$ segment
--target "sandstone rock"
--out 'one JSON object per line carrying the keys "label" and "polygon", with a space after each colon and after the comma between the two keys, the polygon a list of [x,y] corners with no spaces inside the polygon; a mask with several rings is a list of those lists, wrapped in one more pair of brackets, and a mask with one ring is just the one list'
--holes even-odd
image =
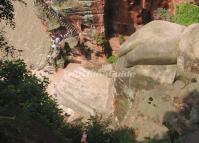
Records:
{"label": "sandstone rock", "polygon": [[32,1],[26,0],[24,1],[28,4],[26,6],[18,2],[14,2],[14,6],[16,13],[15,12],[16,23],[16,27],[14,30],[10,28],[6,29],[6,36],[9,40],[10,44],[14,45],[15,48],[22,51],[21,55],[20,53],[20,58],[24,59],[24,60],[28,66],[33,66],[36,68],[40,68],[44,66],[46,62],[46,60],[49,50],[49,48],[51,44],[48,34],[43,27],[40,20],[37,17],[34,12],[34,7]]}
{"label": "sandstone rock", "polygon": [[131,67],[137,65],[163,65],[176,64],[177,62],[177,52],[179,37],[183,30],[184,30],[184,26],[182,26],[172,23],[164,21],[153,21],[142,28],[136,32],[121,46],[121,50],[119,52],[119,57],[125,57],[124,59],[127,67]]}
{"label": "sandstone rock", "polygon": [[[121,123],[121,124],[125,126],[127,125],[132,127],[138,131],[137,138],[137,140],[141,141],[145,140],[145,137],[156,138],[156,139],[165,138],[165,135],[168,130],[162,123],[164,122],[165,114],[169,113],[170,112],[175,112],[175,107],[173,106],[172,99],[169,95],[170,92],[165,90],[166,89],[160,90],[162,88],[157,88],[159,89],[155,89],[147,91],[140,92],[140,91],[135,94],[137,94],[132,104],[132,106]],[[169,89],[171,88],[166,88]]]}
{"label": "sandstone rock", "polygon": [[67,43],[70,49],[74,49],[77,45],[78,44],[78,40],[76,38],[72,37],[71,38],[67,38],[60,42],[61,47],[64,47],[66,43]]}
{"label": "sandstone rock", "polygon": [[[199,35],[199,24],[194,24],[189,26],[184,30],[184,31],[181,36],[179,44],[179,50],[178,65],[181,64],[181,66],[185,65],[183,66],[185,67],[181,67],[185,70],[188,70],[188,68],[193,68],[191,67],[195,65],[193,64],[198,64],[199,60],[199,43],[198,39]],[[183,63],[179,63],[182,62],[184,62]]]}
{"label": "sandstone rock", "polygon": [[136,75],[140,75],[144,77],[150,77],[152,80],[157,81],[159,82],[157,83],[164,84],[172,84],[174,80],[176,73],[176,65],[148,65],[144,66],[140,65],[141,66],[136,66],[130,69],[136,72],[135,77]]}
{"label": "sandstone rock", "polygon": [[[97,31],[102,32],[104,32],[104,18],[103,20],[104,12],[104,5],[105,1],[103,0],[88,0],[90,1],[82,0],[66,0],[64,1],[56,2],[51,5],[54,10],[55,10],[62,15],[69,21],[71,21],[74,26],[80,30],[84,31],[85,28],[90,28],[91,30],[93,26],[95,27]],[[90,32],[89,34],[91,34]]]}
{"label": "sandstone rock", "polygon": [[112,88],[111,79],[101,74],[93,72],[84,68],[77,64],[70,64],[64,72],[64,76],[63,76],[58,80],[56,81],[55,86],[55,92],[57,96],[57,101],[66,108],[70,108],[76,112],[87,118],[91,115],[94,115],[96,112],[100,114],[107,115],[111,114],[113,111],[113,99]]}
{"label": "sandstone rock", "polygon": [[171,99],[169,95],[169,94],[166,93],[165,90],[161,91],[156,89],[155,90],[151,90],[147,91],[142,95],[139,97],[138,97],[139,102],[137,106],[137,112],[144,115],[145,116],[149,119],[153,120],[155,122],[159,123],[163,123],[165,114],[169,112],[175,112],[175,107],[174,107]]}
{"label": "sandstone rock", "polygon": [[115,82],[116,90],[119,92],[124,92],[122,91],[127,88],[124,87],[127,87],[131,89],[135,89],[139,90],[146,89],[152,89],[156,87],[157,85],[162,84],[172,84],[175,78],[176,74],[177,66],[175,65],[139,65],[131,68],[123,69],[118,70],[118,72],[122,71],[123,72],[129,73],[129,76],[125,77],[117,77]]}
{"label": "sandstone rock", "polygon": [[146,66],[136,66],[131,68],[125,69],[124,70],[132,73],[130,77],[118,77],[116,78],[114,83],[116,90],[117,94],[115,97],[115,114],[118,118],[119,121],[122,121],[130,109],[132,103],[131,102],[135,100],[137,95],[136,92],[140,92],[142,91],[155,89],[161,85],[167,84],[171,85],[173,82],[175,78],[176,72],[176,65],[164,65],[166,66],[160,65],[155,65],[151,66],[150,65]]}
{"label": "sandstone rock", "polygon": [[176,130],[180,135],[189,133],[194,130],[198,129],[198,125],[199,110],[198,106],[199,100],[198,95],[198,91],[199,83],[190,83],[184,88],[179,90],[172,86],[167,86],[163,85],[151,90],[143,90],[145,91],[138,90],[135,94],[134,100],[120,123],[124,126],[128,126],[132,127],[137,130],[137,138],[139,141],[143,141],[145,137],[160,139],[165,138],[168,131],[168,128]]}

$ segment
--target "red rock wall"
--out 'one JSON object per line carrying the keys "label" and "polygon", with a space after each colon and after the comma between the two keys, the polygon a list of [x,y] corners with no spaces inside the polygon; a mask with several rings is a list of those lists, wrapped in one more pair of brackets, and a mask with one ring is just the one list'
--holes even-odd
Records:
{"label": "red rock wall", "polygon": [[[115,0],[117,1],[109,0],[95,0],[85,1],[79,0],[78,5],[77,3],[78,6],[73,8],[73,11],[66,14],[66,19],[74,24],[78,30],[84,32],[90,28],[90,31],[87,31],[87,34],[91,34],[91,30],[94,27],[100,33],[101,33],[105,32],[108,37],[114,36],[119,34],[124,35],[131,35],[139,25],[141,25],[145,24],[150,21],[150,18],[153,19],[154,18],[154,14],[159,7],[168,9],[173,13],[175,13],[175,5],[184,0]],[[147,21],[143,19],[143,17],[142,12],[144,8],[148,12],[149,16],[147,17],[150,17]],[[88,20],[90,17],[90,21]]]}

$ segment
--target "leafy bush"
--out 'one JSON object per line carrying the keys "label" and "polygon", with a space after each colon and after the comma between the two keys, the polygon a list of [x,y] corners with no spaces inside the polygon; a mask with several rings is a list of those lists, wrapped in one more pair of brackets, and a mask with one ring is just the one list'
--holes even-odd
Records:
{"label": "leafy bush", "polygon": [[113,55],[111,56],[106,60],[110,63],[113,64],[115,64],[117,61],[118,57]]}
{"label": "leafy bush", "polygon": [[125,41],[125,39],[123,35],[119,35],[118,39],[120,44],[120,45],[124,43]]}
{"label": "leafy bush", "polygon": [[94,32],[92,35],[94,40],[96,43],[98,45],[103,47],[105,42],[105,37],[101,34]]}
{"label": "leafy bush", "polygon": [[88,142],[91,143],[110,143],[110,136],[111,138],[110,133],[110,124],[109,120],[102,120],[102,118],[101,117],[97,115],[98,116],[91,116],[91,119],[90,117],[89,121],[86,126],[86,131],[88,135]]}
{"label": "leafy bush", "polygon": [[176,23],[187,26],[194,23],[198,23],[199,21],[199,6],[187,3],[182,3],[178,5],[177,4],[176,13],[176,14],[173,19],[175,23]]}
{"label": "leafy bush", "polygon": [[60,115],[61,111],[57,108],[57,104],[53,101],[47,93],[46,90],[48,84],[48,80],[46,78],[42,81],[36,78],[36,77],[26,70],[26,66],[24,62],[20,60],[16,60],[18,61],[6,61],[0,64],[0,79],[4,79],[0,81],[0,89],[1,87],[0,96],[0,103],[1,107],[9,106],[13,106],[18,107],[25,111],[29,113],[34,117],[42,119],[43,121],[51,127],[59,127],[63,120],[63,119]]}
{"label": "leafy bush", "polygon": [[[56,102],[53,100],[51,98],[46,91],[48,83],[48,79],[40,80],[38,79],[28,71],[26,70],[26,66],[24,62],[20,60],[15,61],[5,61],[0,64],[0,117],[6,117],[12,121],[0,119],[0,142],[6,143],[11,141],[16,143],[29,139],[33,141],[38,140],[47,140],[44,138],[51,138],[52,130],[56,137],[60,138],[60,136],[62,140],[69,140],[73,143],[79,143],[84,128],[88,136],[88,143],[132,143],[133,137],[132,130],[128,129],[119,129],[114,130],[110,128],[111,120],[104,120],[99,116],[95,116],[91,117],[87,124],[81,123],[83,122],[72,124],[66,123],[61,115],[60,116],[61,110],[57,106]],[[39,130],[44,130],[40,136]],[[58,142],[57,138],[56,141],[48,142],[51,143]],[[40,142],[45,142],[43,141],[37,141]],[[17,137],[18,142],[16,140]]]}
{"label": "leafy bush", "polygon": [[[17,119],[23,120],[23,123],[28,125],[22,130],[26,130],[33,124],[40,124],[40,128],[43,128],[43,126],[52,130],[67,138],[71,138],[77,134],[77,132],[81,133],[81,127],[77,126],[73,126],[68,124],[64,122],[64,118],[60,115],[62,111],[58,108],[57,103],[47,94],[46,89],[48,84],[48,80],[44,78],[44,80],[39,80],[36,76],[32,75],[29,71],[26,70],[26,66],[24,62],[20,60],[15,61],[5,61],[0,63],[0,103],[0,116],[5,116],[2,111],[6,111],[6,117],[8,113],[8,115]],[[14,119],[13,126],[18,128],[22,128],[21,124],[19,125]],[[23,116],[28,116],[27,121]],[[66,133],[66,126],[68,131]],[[15,137],[8,137],[11,138],[17,138]],[[35,123],[33,121],[39,121]],[[30,132],[32,131],[30,128]],[[5,132],[1,133],[4,134]],[[1,122],[0,125],[1,127]],[[69,133],[71,134],[66,134]]]}
{"label": "leafy bush", "polygon": [[170,12],[166,9],[162,8],[158,8],[157,11],[158,15],[160,16],[161,20],[170,21],[172,21],[172,16]]}
{"label": "leafy bush", "polygon": [[115,143],[134,143],[135,141],[134,133],[132,129],[128,128],[120,128],[112,132],[112,141],[110,142]]}
{"label": "leafy bush", "polygon": [[135,139],[134,134],[132,129],[128,128],[111,129],[110,125],[111,123],[112,122],[108,119],[102,119],[102,117],[98,115],[96,116],[92,116],[86,126],[86,130],[88,134],[88,142],[91,143],[134,143],[135,141]]}

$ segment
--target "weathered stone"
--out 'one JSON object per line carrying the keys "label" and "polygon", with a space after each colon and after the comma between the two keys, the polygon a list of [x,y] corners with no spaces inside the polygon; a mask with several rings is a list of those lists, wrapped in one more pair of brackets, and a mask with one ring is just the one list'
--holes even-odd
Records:
{"label": "weathered stone", "polygon": [[[125,77],[117,77],[115,81],[115,85],[118,96],[115,96],[116,103],[115,110],[115,114],[121,125],[133,127],[138,133],[136,134],[139,141],[143,141],[145,137],[156,138],[156,139],[165,138],[165,134],[167,134],[169,130],[173,130],[179,133],[180,135],[185,134],[198,128],[197,124],[199,115],[198,80],[199,75],[192,73],[193,67],[191,65],[191,72],[185,72],[179,71],[179,58],[183,59],[186,65],[187,62],[197,66],[198,57],[197,52],[197,40],[198,29],[194,29],[199,25],[193,25],[186,28],[182,26],[168,22],[156,21],[148,24],[139,30],[134,34],[123,44],[119,53],[119,58],[115,67],[118,72],[122,71],[131,72],[133,76]],[[165,29],[161,30],[163,26]],[[178,63],[176,62],[178,57]]]}
{"label": "weathered stone", "polygon": [[[103,0],[98,1],[94,0],[84,1],[80,0],[76,0],[72,1],[70,0],[66,0],[61,2],[56,2],[52,4],[52,8],[58,12],[62,15],[69,21],[71,21],[73,25],[75,25],[78,30],[80,31],[80,30],[84,31],[84,28],[88,28],[92,29],[94,26],[96,30],[100,32],[104,32],[104,22],[103,18],[104,14],[104,5],[105,1]],[[89,34],[91,34],[90,32]]]}
{"label": "weathered stone", "polygon": [[184,28],[185,27],[175,24],[164,21],[155,21],[146,25],[142,28],[136,32],[121,46],[121,50],[119,51],[119,55],[120,57],[124,56],[125,58],[125,62],[127,67],[131,67],[137,65],[163,65],[176,64],[177,62],[177,52],[179,37],[182,32]]}
{"label": "weathered stone", "polygon": [[139,98],[139,102],[137,106],[137,113],[138,111],[141,115],[142,114],[152,120],[158,123],[163,123],[164,117],[164,115],[168,112],[174,112],[175,110],[174,106],[173,105],[172,100],[170,98],[169,94],[166,93],[165,90],[161,91],[156,89],[157,90],[153,90],[147,91],[142,95]]}
{"label": "weathered stone", "polygon": [[[199,62],[199,43],[198,39],[199,35],[199,24],[194,24],[189,26],[184,30],[184,31],[181,36],[179,44],[179,52],[178,61],[178,65],[181,65],[181,69],[182,68],[185,70],[191,70],[191,68],[194,68],[194,63],[195,64],[196,64],[195,66],[197,66]],[[183,66],[185,67],[182,67]]]}
{"label": "weathered stone", "polygon": [[173,89],[171,88],[166,87],[162,90],[161,90],[161,86],[160,88],[152,90],[146,91],[138,91],[134,100],[133,101],[132,106],[128,111],[121,124],[125,126],[127,125],[132,127],[138,132],[137,134],[137,138],[140,142],[141,141],[145,140],[145,137],[156,138],[156,139],[165,138],[165,135],[168,130],[163,124],[165,115],[169,112],[175,112],[175,108],[173,105],[172,99],[169,95],[170,91],[164,90],[167,89]]}
{"label": "weathered stone", "polygon": [[174,80],[176,73],[176,65],[151,65],[153,66],[149,65],[145,65],[147,66],[137,66],[130,69],[132,69],[137,73],[135,74],[143,76],[147,77],[150,77],[152,80],[157,81],[161,84],[172,84]]}
{"label": "weathered stone", "polygon": [[103,75],[86,69],[77,64],[69,64],[64,72],[64,76],[63,76],[58,80],[54,81],[55,83],[55,93],[57,96],[57,100],[59,104],[59,105],[63,105],[64,108],[70,108],[76,112],[87,118],[91,115],[95,115],[95,113],[103,114],[104,115],[108,115],[112,113],[113,111],[113,96],[111,91],[112,89],[111,79]]}
{"label": "weathered stone", "polygon": [[24,59],[27,65],[32,67],[39,68],[43,67],[46,63],[46,59],[49,51],[49,48],[51,44],[48,34],[43,27],[40,20],[37,17],[34,12],[34,7],[32,1],[26,0],[24,1],[28,4],[26,6],[18,2],[15,2],[14,5],[15,10],[16,26],[14,30],[8,27],[6,29],[6,36],[9,40],[10,44],[11,44],[17,49],[22,51],[20,55],[20,58]]}
{"label": "weathered stone", "polygon": [[65,47],[63,46],[67,43],[70,49],[74,49],[77,45],[78,44],[78,40],[76,38],[72,37],[70,38],[69,38],[62,40],[60,44],[62,48],[63,47]]}

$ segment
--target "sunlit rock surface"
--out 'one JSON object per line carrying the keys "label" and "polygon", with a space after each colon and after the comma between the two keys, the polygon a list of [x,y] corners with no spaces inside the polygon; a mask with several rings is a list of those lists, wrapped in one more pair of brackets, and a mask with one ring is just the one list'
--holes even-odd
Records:
{"label": "sunlit rock surface", "polygon": [[119,52],[119,56],[121,57],[125,56],[124,60],[126,61],[126,67],[131,67],[135,65],[165,65],[176,64],[177,62],[177,52],[180,34],[182,33],[185,27],[180,25],[164,21],[153,21],[142,28],[136,32],[121,46],[121,50]]}
{"label": "sunlit rock surface", "polygon": [[197,55],[198,45],[197,39],[198,31],[198,25],[194,24],[187,27],[181,26],[176,24],[163,21],[155,21],[146,25],[131,36],[121,47],[118,60],[115,67],[117,72],[130,72],[132,76],[120,77],[116,77],[114,83],[117,93],[115,97],[115,103],[114,113],[120,125],[133,127],[136,131],[137,139],[141,141],[145,140],[145,137],[156,138],[156,139],[169,138],[167,133],[168,129],[177,131],[181,136],[195,130],[199,129],[196,122],[199,116],[199,109],[197,104],[199,100],[198,96],[199,94],[198,90],[199,86],[198,82],[199,80],[198,60],[199,56]]}
{"label": "sunlit rock surface", "polygon": [[199,24],[194,24],[189,26],[184,30],[184,31],[181,36],[179,44],[179,49],[178,64],[179,66],[183,64],[184,64],[184,67],[181,68],[184,70],[191,70],[196,72],[199,71],[198,67],[197,69],[199,58],[199,39],[198,41],[199,33]]}
{"label": "sunlit rock surface", "polygon": [[27,6],[19,2],[14,2],[16,23],[16,27],[14,30],[6,26],[6,36],[10,43],[10,44],[14,45],[15,48],[22,51],[20,55],[20,58],[24,59],[28,66],[32,65],[31,66],[36,68],[40,68],[44,66],[46,62],[47,55],[50,47],[50,40],[48,36],[48,34],[45,30],[41,22],[37,17],[34,12],[34,9],[33,2],[29,0],[24,0],[27,4]]}
{"label": "sunlit rock surface", "polygon": [[89,70],[84,68],[77,64],[70,64],[64,72],[64,74],[59,80],[55,81],[55,89],[54,93],[60,105],[63,105],[63,109],[70,108],[81,115],[85,117],[89,117],[90,115],[94,115],[97,113],[105,115],[109,115],[114,112],[113,111],[113,87],[111,81],[111,79],[103,75]]}

